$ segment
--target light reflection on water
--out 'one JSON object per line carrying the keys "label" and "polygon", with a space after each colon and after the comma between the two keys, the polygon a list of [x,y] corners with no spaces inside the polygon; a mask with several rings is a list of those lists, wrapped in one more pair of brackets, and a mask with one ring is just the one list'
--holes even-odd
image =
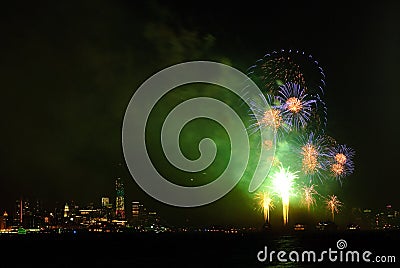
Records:
{"label": "light reflection on water", "polygon": [[272,250],[275,251],[275,254],[272,262],[268,262],[264,267],[302,267],[302,265],[301,264],[288,261],[289,262],[279,262],[276,257],[276,252],[280,251],[284,251],[288,253],[292,251],[300,251],[301,249],[300,240],[295,237],[291,235],[284,235],[272,240],[266,241],[268,244],[265,245],[268,247],[268,255]]}
{"label": "light reflection on water", "polygon": [[[264,246],[267,246],[267,254],[269,255],[271,251],[275,251],[272,263],[268,259],[264,262],[258,262],[254,267],[336,267],[344,265],[348,267],[363,267],[368,264],[361,259],[357,262],[352,262],[340,261],[338,257],[335,262],[330,260],[325,254],[322,262],[317,261],[321,258],[321,252],[331,249],[337,252],[341,252],[354,251],[363,252],[367,250],[372,252],[372,261],[375,256],[396,256],[396,261],[398,253],[397,246],[400,241],[400,231],[384,232],[365,231],[362,232],[303,233],[275,236],[265,236],[259,240],[263,241],[257,245],[259,247],[257,252],[264,250]],[[301,254],[305,251],[311,251],[315,252],[316,260],[304,261],[301,260]],[[297,251],[300,261],[296,262],[290,261],[288,257],[291,251]],[[287,254],[282,257],[288,260],[288,262],[280,262],[277,258],[277,252],[282,250]],[[338,250],[337,244],[338,240],[346,240],[346,247],[342,250]],[[387,267],[395,263],[384,263]]]}
{"label": "light reflection on water", "polygon": [[[259,268],[272,267],[328,267],[343,266],[343,262],[330,262],[325,259],[323,263],[305,262],[290,262],[288,256],[289,252],[296,251],[299,255],[305,251],[314,251],[318,257],[322,250],[337,249],[337,240],[344,239],[347,243],[349,250],[369,250],[375,255],[389,255],[398,256],[398,246],[400,242],[400,232],[368,232],[298,233],[265,233],[231,234],[182,233],[148,234],[78,235],[61,237],[41,236],[32,238],[28,236],[8,237],[1,237],[0,250],[3,256],[11,256],[16,247],[25,253],[24,259],[29,261],[30,265],[25,267],[58,267],[53,265],[65,259],[64,253],[72,250],[78,256],[96,256],[96,258],[83,259],[78,266],[75,262],[65,263],[63,267],[202,267],[255,267]],[[267,252],[275,251],[272,262],[259,262],[256,254],[267,246]],[[286,251],[286,258],[289,262],[279,262],[277,258],[277,251]],[[42,247],[37,244],[51,245],[44,254]],[[105,244],[107,248],[107,254],[98,254],[104,251]],[[366,263],[359,263],[357,266],[362,267]],[[356,266],[356,263],[351,263],[351,267]]]}

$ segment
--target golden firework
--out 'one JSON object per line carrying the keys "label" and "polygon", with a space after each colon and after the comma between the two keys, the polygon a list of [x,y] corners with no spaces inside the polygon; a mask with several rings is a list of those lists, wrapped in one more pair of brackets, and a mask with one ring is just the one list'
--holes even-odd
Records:
{"label": "golden firework", "polygon": [[339,153],[335,155],[335,160],[336,160],[338,164],[344,165],[346,162],[347,158],[343,153]]}
{"label": "golden firework", "polygon": [[318,194],[316,190],[314,189],[314,185],[310,185],[312,186],[305,186],[302,188],[303,192],[304,199],[302,200],[303,204],[305,204],[307,207],[309,213],[310,211],[310,207],[316,203],[316,199],[314,197],[315,194]]}
{"label": "golden firework", "polygon": [[265,140],[264,143],[263,143],[266,150],[271,150],[273,147],[273,141],[271,140]]}
{"label": "golden firework", "polygon": [[344,167],[343,165],[339,163],[336,163],[331,166],[331,170],[336,176],[340,176],[344,171]]}
{"label": "golden firework", "polygon": [[343,206],[342,205],[342,202],[339,201],[337,197],[338,196],[332,195],[327,197],[329,198],[326,200],[326,204],[329,211],[330,209],[330,211],[332,215],[332,221],[334,221],[334,214],[339,212],[339,207]]}
{"label": "golden firework", "polygon": [[265,110],[263,117],[259,123],[258,123],[259,125],[262,124],[269,127],[273,127],[276,129],[278,129],[281,125],[283,121],[283,119],[281,115],[281,112],[277,109],[271,109],[266,111]]}
{"label": "golden firework", "polygon": [[302,147],[302,151],[301,153],[303,157],[302,162],[302,168],[305,174],[312,174],[316,172],[318,167],[319,167],[318,158],[318,152],[315,146],[309,143]]}
{"label": "golden firework", "polygon": [[256,199],[258,200],[258,205],[261,209],[263,211],[264,219],[265,222],[269,222],[269,215],[270,209],[273,209],[274,207],[273,201],[272,198],[268,192],[261,192],[256,195]]}
{"label": "golden firework", "polygon": [[286,100],[287,109],[293,113],[297,113],[301,111],[302,107],[302,103],[301,100],[295,97],[291,97]]}

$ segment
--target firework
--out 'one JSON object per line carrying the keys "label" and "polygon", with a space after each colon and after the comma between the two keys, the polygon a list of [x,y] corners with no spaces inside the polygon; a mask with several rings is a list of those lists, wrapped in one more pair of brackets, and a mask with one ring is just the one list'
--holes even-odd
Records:
{"label": "firework", "polygon": [[294,180],[298,178],[297,174],[296,176],[297,171],[293,173],[289,171],[289,167],[286,171],[281,164],[278,171],[271,175],[272,182],[272,186],[274,190],[280,197],[282,202],[283,214],[283,221],[284,225],[287,225],[288,221],[289,203],[290,195],[292,194],[293,188]]}
{"label": "firework", "polygon": [[264,112],[264,113],[260,123],[259,121],[258,124],[262,124],[268,127],[271,127],[277,129],[282,125],[283,121],[281,113],[282,112],[278,109],[273,108]]}
{"label": "firework", "polygon": [[350,148],[345,145],[339,145],[332,146],[328,151],[328,160],[327,160],[329,168],[331,175],[340,181],[343,178],[353,173],[354,167],[353,158],[355,154],[354,150]]}
{"label": "firework", "polygon": [[277,97],[281,103],[282,115],[288,125],[289,125],[295,130],[304,129],[311,120],[312,111],[315,106],[316,100],[310,98],[303,88],[299,85],[291,82],[288,82],[280,87],[279,94]]}
{"label": "firework", "polygon": [[325,136],[316,134],[313,132],[301,136],[297,139],[296,154],[301,163],[301,170],[304,176],[304,177],[308,178],[311,183],[314,178],[318,178],[321,182],[323,177],[322,175],[326,168],[327,150]]}
{"label": "firework", "polygon": [[258,206],[263,212],[264,217],[264,221],[265,223],[269,223],[269,214],[270,210],[274,208],[274,206],[272,198],[268,192],[261,192],[256,195],[256,200],[258,200]]}
{"label": "firework", "polygon": [[[270,179],[272,193],[278,195],[282,202],[283,222],[286,226],[288,222],[289,204],[290,195],[294,194],[302,196],[301,202],[309,211],[316,203],[316,195],[320,195],[315,189],[314,179],[318,179],[321,183],[328,177],[334,177],[342,184],[341,179],[354,171],[354,151],[345,145],[338,145],[334,139],[324,134],[327,121],[327,108],[323,99],[325,84],[325,75],[319,64],[312,56],[297,50],[280,50],[267,54],[248,69],[248,75],[258,86],[262,92],[261,97],[255,101],[250,102],[252,123],[249,128],[254,132],[266,129],[274,129],[276,137],[262,140],[263,149],[270,150],[275,149],[275,155],[268,158],[271,164]],[[342,204],[335,195],[331,195],[325,202],[332,215],[332,220]],[[269,195],[261,193],[256,197],[260,200],[258,206],[263,209],[264,217],[269,220]],[[299,178],[305,183],[295,188],[295,180]],[[291,172],[283,167],[291,166],[296,172]]]}
{"label": "firework", "polygon": [[[290,127],[283,119],[282,113],[281,106],[277,98],[269,95],[265,96],[263,95],[259,97],[263,103],[262,104],[258,103],[253,100],[250,100],[251,112],[252,123],[249,128],[250,133],[254,133],[259,130],[263,128],[270,128],[274,130],[277,135],[277,139],[279,140],[289,131]],[[265,107],[270,107],[269,109],[265,110],[264,106]]]}
{"label": "firework", "polygon": [[310,212],[310,207],[316,204],[316,200],[314,196],[314,195],[318,194],[313,185],[310,186],[303,186],[302,188],[303,194],[303,198],[302,202],[307,206],[308,212]]}
{"label": "firework", "polygon": [[[313,129],[321,129],[326,127],[327,117],[327,110],[323,99],[325,83],[325,75],[323,70],[313,56],[304,52],[296,50],[283,50],[268,53],[249,68],[247,74],[259,87],[263,91],[265,95],[278,96],[282,86],[288,83],[294,83],[304,90],[311,100],[315,100],[314,109],[310,110],[308,117]],[[299,106],[297,100],[293,98],[289,101],[294,109]]]}
{"label": "firework", "polygon": [[334,221],[334,215],[339,212],[339,208],[343,205],[342,204],[338,199],[337,196],[333,195],[327,197],[329,198],[326,200],[326,204],[328,211],[329,209],[332,215],[332,221]]}
{"label": "firework", "polygon": [[248,69],[248,74],[255,82],[266,94],[277,95],[280,86],[286,83],[291,82],[295,83],[306,89],[312,95],[316,94],[322,97],[325,84],[325,75],[322,68],[319,65],[318,61],[314,60],[313,56],[304,52],[296,50],[284,50],[269,52],[261,59]]}

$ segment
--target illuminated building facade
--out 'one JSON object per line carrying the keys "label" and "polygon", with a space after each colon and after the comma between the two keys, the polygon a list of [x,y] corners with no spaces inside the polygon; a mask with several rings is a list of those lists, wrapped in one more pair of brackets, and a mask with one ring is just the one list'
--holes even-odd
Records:
{"label": "illuminated building facade", "polygon": [[109,199],[108,197],[102,197],[101,201],[102,205],[102,207],[109,207],[110,204]]}
{"label": "illuminated building facade", "polygon": [[8,228],[8,215],[6,211],[5,211],[3,215],[4,216],[0,216],[0,230],[2,230]]}
{"label": "illuminated building facade", "polygon": [[120,220],[124,220],[125,218],[125,214],[124,195],[124,186],[122,181],[121,178],[117,178],[116,181],[116,219]]}
{"label": "illuminated building facade", "polygon": [[69,215],[69,207],[67,203],[66,203],[64,207],[64,218],[68,217]]}
{"label": "illuminated building facade", "polygon": [[131,217],[131,224],[134,226],[140,226],[141,224],[142,217],[143,211],[143,205],[138,201],[132,201],[131,206],[132,204]]}
{"label": "illuminated building facade", "polygon": [[38,200],[31,202],[22,198],[17,200],[16,199],[13,221],[12,225],[27,228],[36,228],[42,224],[44,219],[42,206],[40,201]]}
{"label": "illuminated building facade", "polygon": [[114,217],[113,205],[109,202],[109,197],[102,197],[101,200],[101,217],[106,219],[108,220],[112,220]]}

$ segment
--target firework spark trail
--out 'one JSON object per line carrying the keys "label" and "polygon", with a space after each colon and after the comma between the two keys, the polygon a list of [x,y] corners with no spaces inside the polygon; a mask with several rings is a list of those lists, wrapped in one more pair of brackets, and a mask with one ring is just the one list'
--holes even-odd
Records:
{"label": "firework spark trail", "polygon": [[308,143],[301,148],[302,160],[302,168],[304,173],[307,174],[313,174],[317,171],[315,170],[321,166],[318,162],[318,156],[319,154],[316,147],[312,144]]}
{"label": "firework spark trail", "polygon": [[282,203],[283,222],[285,226],[286,225],[288,224],[289,209],[289,205],[290,195],[291,195],[293,190],[294,180],[298,178],[299,177],[295,174],[298,172],[293,173],[289,171],[289,167],[286,171],[282,166],[280,166],[278,171],[273,174],[272,173],[271,179],[272,177],[272,186],[275,192],[280,196]]}
{"label": "firework spark trail", "polygon": [[[313,119],[307,124],[312,128],[321,130],[325,128],[327,123],[327,110],[326,105],[323,99],[325,84],[325,74],[319,63],[313,56],[302,51],[289,49],[289,50],[282,49],[265,54],[263,58],[258,60],[247,70],[247,74],[261,89],[267,95],[278,96],[282,86],[288,83],[294,83],[301,87],[310,99],[316,100],[314,107],[310,112],[309,117]],[[292,99],[290,103],[298,103],[298,100]]]}
{"label": "firework spark trail", "polygon": [[268,192],[261,192],[256,195],[256,199],[258,200],[258,205],[261,209],[263,211],[264,219],[264,223],[269,223],[269,220],[270,210],[274,208],[274,206],[272,198]]}
{"label": "firework spark trail", "polygon": [[280,50],[265,54],[263,58],[256,61],[256,63],[248,69],[248,75],[259,84],[260,88],[268,94],[275,95],[279,89],[279,86],[288,82],[293,82],[305,88],[310,94],[322,96],[324,94],[325,80],[325,75],[323,70],[313,56],[302,51],[289,49],[289,50],[282,49]]}
{"label": "firework spark trail", "polygon": [[334,215],[339,212],[339,208],[343,205],[343,203],[339,201],[336,195],[330,195],[326,201],[325,200],[327,208],[329,209],[332,215],[332,222],[334,222]]}
{"label": "firework spark trail", "polygon": [[316,200],[314,196],[314,195],[318,195],[318,192],[315,190],[314,185],[310,185],[312,186],[303,186],[302,189],[304,197],[303,202],[307,207],[308,212],[310,213],[310,207],[316,204]]}

